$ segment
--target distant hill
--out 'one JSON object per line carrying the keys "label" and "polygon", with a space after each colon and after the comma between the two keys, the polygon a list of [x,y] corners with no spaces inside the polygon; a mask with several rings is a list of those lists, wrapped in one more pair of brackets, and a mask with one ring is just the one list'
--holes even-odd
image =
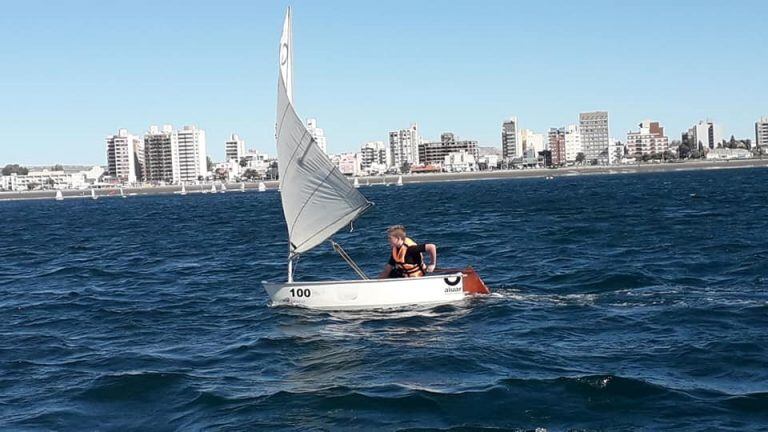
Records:
{"label": "distant hill", "polygon": [[501,156],[502,152],[500,148],[494,147],[478,147],[478,151],[480,156],[494,155]]}

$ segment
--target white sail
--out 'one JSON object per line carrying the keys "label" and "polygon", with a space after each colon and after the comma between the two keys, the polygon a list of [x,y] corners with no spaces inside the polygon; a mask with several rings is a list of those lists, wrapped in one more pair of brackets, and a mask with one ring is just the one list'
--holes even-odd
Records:
{"label": "white sail", "polygon": [[57,190],[56,192],[55,199],[60,201],[64,199],[63,196],[63,194],[61,190]]}
{"label": "white sail", "polygon": [[287,10],[280,45],[280,72],[278,80],[276,131],[280,189],[284,214],[288,229],[291,256],[310,250],[359,217],[372,204],[354,188],[347,179],[329,159],[312,138],[294,109],[292,93],[292,57],[291,12]]}
{"label": "white sail", "polygon": [[95,189],[92,188],[91,191],[91,198],[94,200],[98,199],[98,196],[96,194]]}
{"label": "white sail", "polygon": [[259,182],[258,187],[258,191],[260,192],[264,192],[266,191],[266,187],[265,183],[261,182]]}
{"label": "white sail", "polygon": [[216,193],[217,191],[215,187],[215,184],[212,184],[211,187],[210,192],[212,193]]}
{"label": "white sail", "polygon": [[182,195],[186,195],[187,193],[186,188],[184,183],[182,183],[182,187],[180,193]]}
{"label": "white sail", "polygon": [[360,187],[358,178],[355,177],[354,180],[353,184],[354,188],[358,188]]}
{"label": "white sail", "polygon": [[240,191],[243,192],[247,191],[245,189],[245,183],[241,183]]}
{"label": "white sail", "polygon": [[402,176],[399,176],[397,180],[397,186],[403,186],[403,180]]}

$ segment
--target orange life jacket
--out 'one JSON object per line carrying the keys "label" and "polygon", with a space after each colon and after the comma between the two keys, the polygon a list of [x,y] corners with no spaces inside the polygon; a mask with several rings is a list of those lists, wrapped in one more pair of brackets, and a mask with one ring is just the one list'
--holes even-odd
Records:
{"label": "orange life jacket", "polygon": [[418,263],[414,264],[406,263],[405,259],[408,247],[417,245],[417,243],[410,238],[406,237],[403,243],[400,247],[392,247],[392,257],[395,263],[395,268],[405,277],[420,277],[426,275],[426,269],[421,258]]}

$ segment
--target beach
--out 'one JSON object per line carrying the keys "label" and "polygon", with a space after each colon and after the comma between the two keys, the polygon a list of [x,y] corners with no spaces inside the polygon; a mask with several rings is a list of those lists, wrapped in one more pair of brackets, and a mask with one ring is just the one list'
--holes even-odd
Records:
{"label": "beach", "polygon": [[[768,168],[768,158],[737,160],[684,162],[611,166],[578,166],[550,169],[545,168],[533,169],[496,170],[452,173],[435,173],[403,175],[403,184],[500,179],[561,177],[566,176],[634,174],[700,170],[754,168]],[[181,187],[176,185],[163,186],[123,187],[125,194],[129,196],[146,195],[173,195],[181,192]],[[56,190],[35,190],[19,192],[0,192],[0,200],[19,200],[54,199]],[[361,187],[388,185],[395,183],[399,175],[357,177]],[[64,199],[91,198],[89,189],[83,190],[62,190]],[[102,197],[120,197],[120,186],[97,189],[97,196]],[[187,192],[191,194],[210,193],[210,182],[205,184],[188,186]],[[229,193],[240,193],[240,183],[226,183]],[[257,191],[259,182],[245,182],[245,191]],[[267,190],[278,189],[278,181],[264,181]]]}

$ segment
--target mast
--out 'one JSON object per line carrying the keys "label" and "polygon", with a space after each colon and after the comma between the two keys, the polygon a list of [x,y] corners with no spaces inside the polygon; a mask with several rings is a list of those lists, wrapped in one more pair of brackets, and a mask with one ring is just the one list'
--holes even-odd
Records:
{"label": "mast", "polygon": [[291,9],[287,8],[279,50],[279,69],[276,118],[276,139],[279,175],[279,191],[288,233],[289,252],[288,259],[288,281],[293,282],[294,261],[301,254],[317,246],[350,224],[372,205],[349,181],[331,161],[314,140],[293,106],[293,94]]}

